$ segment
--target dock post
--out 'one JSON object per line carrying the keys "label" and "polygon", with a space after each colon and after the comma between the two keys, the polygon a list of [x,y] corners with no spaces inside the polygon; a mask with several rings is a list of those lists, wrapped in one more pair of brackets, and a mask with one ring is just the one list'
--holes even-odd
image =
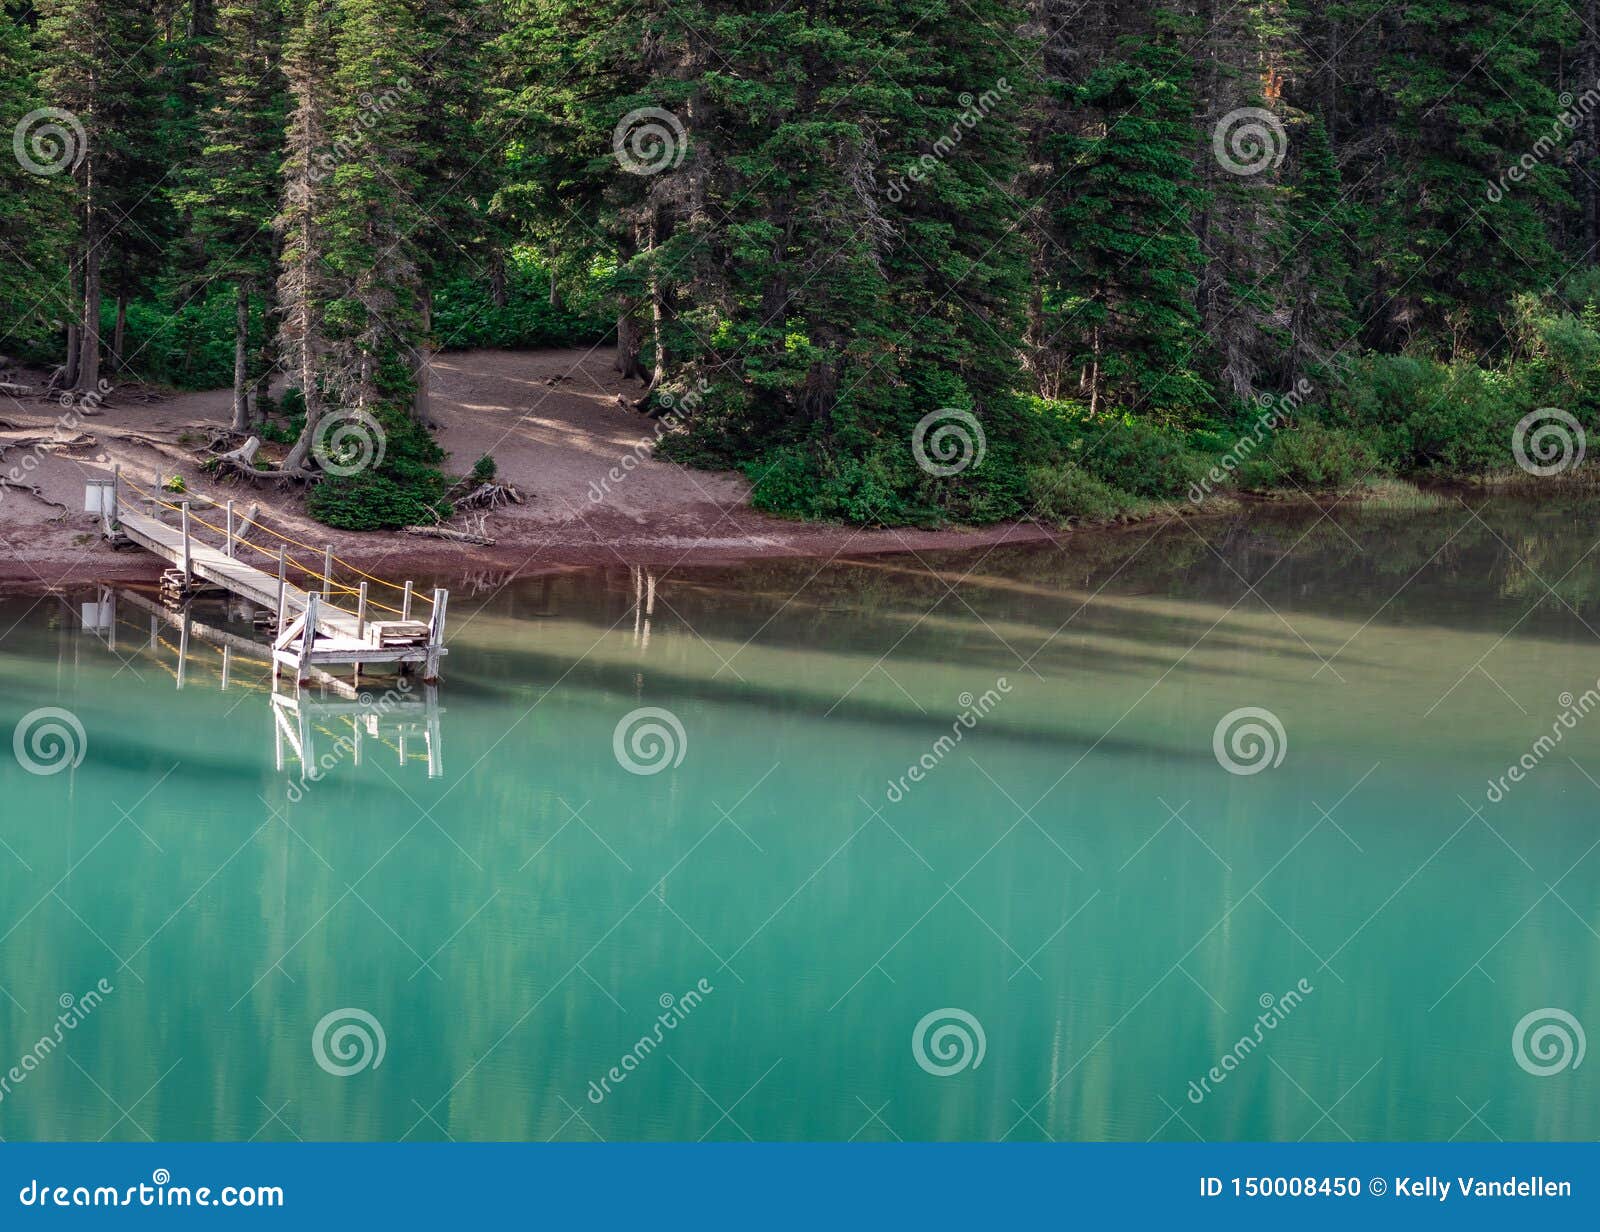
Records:
{"label": "dock post", "polygon": [[184,688],[186,683],[191,621],[191,617],[187,608],[184,612],[181,628],[176,677],[176,688],[180,691]]}
{"label": "dock post", "polygon": [[427,692],[427,710],[426,714],[427,734],[428,776],[431,779],[443,777],[442,738],[436,692],[430,688]]}
{"label": "dock post", "polygon": [[362,581],[359,586],[357,616],[358,640],[364,640],[366,635],[365,629],[368,598],[368,582]]}
{"label": "dock post", "polygon": [[235,555],[234,540],[234,502],[231,498],[226,504],[226,535],[225,554],[232,559]]}
{"label": "dock post", "polygon": [[281,631],[284,620],[284,606],[286,595],[286,548],[280,547],[278,562],[277,593],[278,593],[277,614],[279,631]]}
{"label": "dock post", "polygon": [[308,595],[301,641],[297,680],[298,687],[303,689],[311,684],[311,656],[316,634],[316,623],[318,614],[319,596],[314,590]]}
{"label": "dock post", "polygon": [[413,581],[407,580],[405,584],[402,605],[402,621],[409,621],[411,616],[413,597]]}
{"label": "dock post", "polygon": [[436,684],[439,677],[439,664],[443,647],[448,591],[442,588],[435,588],[433,595],[433,614],[430,626],[428,650],[426,658],[423,680],[428,685]]}
{"label": "dock post", "polygon": [[107,526],[108,532],[115,531],[120,524],[120,507],[119,502],[120,480],[120,462],[112,466],[112,492],[111,509]]}
{"label": "dock post", "polygon": [[332,599],[332,576],[333,554],[330,544],[325,549],[323,576],[324,587],[322,596],[326,599]]}
{"label": "dock post", "polygon": [[181,515],[183,544],[182,559],[182,570],[184,577],[184,586],[186,591],[192,586],[192,556],[190,522],[190,503],[186,501],[181,503]]}

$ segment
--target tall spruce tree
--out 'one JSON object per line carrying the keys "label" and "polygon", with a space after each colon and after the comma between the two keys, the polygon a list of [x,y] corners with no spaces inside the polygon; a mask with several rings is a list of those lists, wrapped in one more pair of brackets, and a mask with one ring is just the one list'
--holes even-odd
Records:
{"label": "tall spruce tree", "polygon": [[1042,295],[1043,346],[1062,349],[1078,375],[1075,391],[1092,412],[1137,410],[1155,420],[1184,421],[1209,405],[1210,395],[1202,374],[1207,344],[1196,305],[1201,255],[1193,221],[1204,196],[1196,179],[1193,68],[1172,13],[1159,12],[1120,34],[1105,57],[1089,69],[1080,85],[1063,86],[1071,128],[1055,136],[1049,149],[1054,188],[1048,200],[1059,259],[1049,263]]}
{"label": "tall spruce tree", "polygon": [[202,277],[232,285],[235,299],[234,336],[233,429],[242,433],[251,423],[250,391],[262,373],[251,371],[249,347],[253,303],[265,308],[262,297],[274,278],[273,218],[277,209],[287,97],[283,71],[283,16],[280,0],[225,0],[215,14],[215,31],[207,59],[216,76],[203,89],[207,102],[199,121],[200,143],[197,158],[175,199],[189,214],[190,241],[198,253]]}
{"label": "tall spruce tree", "polygon": [[66,180],[54,164],[60,158],[70,159],[73,152],[62,144],[73,139],[68,130],[46,131],[53,118],[42,113],[46,105],[38,76],[39,58],[29,43],[28,34],[6,13],[0,11],[0,118],[5,128],[19,134],[23,150],[37,165],[31,170],[9,154],[0,159],[0,354],[35,349],[70,307],[63,297],[60,277],[65,258],[67,236],[57,221],[70,207]]}

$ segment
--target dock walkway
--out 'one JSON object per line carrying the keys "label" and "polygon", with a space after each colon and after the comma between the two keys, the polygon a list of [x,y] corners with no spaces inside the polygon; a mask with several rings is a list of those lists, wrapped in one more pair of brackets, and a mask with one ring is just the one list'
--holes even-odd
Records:
{"label": "dock walkway", "polygon": [[[102,490],[96,501],[107,537],[124,540],[167,561],[181,577],[181,593],[192,594],[198,581],[220,588],[276,614],[276,632],[272,647],[275,677],[280,667],[295,671],[298,684],[310,683],[313,669],[337,665],[394,664],[402,671],[421,664],[425,683],[436,683],[442,656],[448,592],[440,587],[429,596],[416,594],[412,583],[391,583],[345,565],[362,579],[353,586],[334,577],[338,558],[324,548],[322,569],[313,569],[293,559],[284,545],[273,551],[245,539],[250,530],[259,530],[286,545],[305,546],[251,519],[235,517],[232,501],[227,503],[225,530],[192,514],[190,501],[171,502],[138,488],[115,471],[112,480],[95,484]],[[373,584],[396,591],[399,608],[368,597]],[[274,562],[272,573],[238,557],[242,548]],[[428,620],[412,619],[414,601],[430,605]],[[197,527],[221,536],[221,547],[198,538]],[[335,594],[355,596],[354,612],[333,599]],[[309,589],[288,580],[291,567],[313,586]],[[162,510],[178,515],[176,527],[161,518]],[[142,499],[146,511],[140,512],[125,486]]]}

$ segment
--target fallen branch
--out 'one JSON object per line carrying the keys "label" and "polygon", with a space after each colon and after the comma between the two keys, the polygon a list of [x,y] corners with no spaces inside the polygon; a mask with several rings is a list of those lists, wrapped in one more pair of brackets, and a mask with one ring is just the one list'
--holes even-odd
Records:
{"label": "fallen branch", "polygon": [[435,538],[478,545],[492,546],[496,543],[495,539],[484,534],[457,530],[441,526],[409,526],[404,528],[405,533],[417,536]]}

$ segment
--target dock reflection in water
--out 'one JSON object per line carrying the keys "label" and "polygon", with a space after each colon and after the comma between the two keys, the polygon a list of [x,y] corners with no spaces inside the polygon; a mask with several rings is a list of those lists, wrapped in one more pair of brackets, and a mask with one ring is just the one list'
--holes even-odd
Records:
{"label": "dock reflection in water", "polygon": [[443,743],[438,689],[402,673],[362,683],[359,668],[348,681],[320,669],[312,669],[313,688],[298,688],[281,673],[273,673],[270,645],[233,630],[237,627],[263,628],[265,614],[247,600],[217,601],[215,619],[197,617],[194,602],[176,610],[133,589],[100,587],[95,599],[79,603],[80,632],[99,640],[107,651],[126,661],[135,655],[160,663],[172,675],[177,690],[184,690],[194,672],[216,680],[221,690],[254,691],[267,695],[273,722],[275,770],[285,774],[291,760],[299,764],[299,787],[290,782],[291,798],[345,761],[360,768],[376,743],[394,754],[403,770],[414,760],[425,762],[429,779],[443,777]]}

